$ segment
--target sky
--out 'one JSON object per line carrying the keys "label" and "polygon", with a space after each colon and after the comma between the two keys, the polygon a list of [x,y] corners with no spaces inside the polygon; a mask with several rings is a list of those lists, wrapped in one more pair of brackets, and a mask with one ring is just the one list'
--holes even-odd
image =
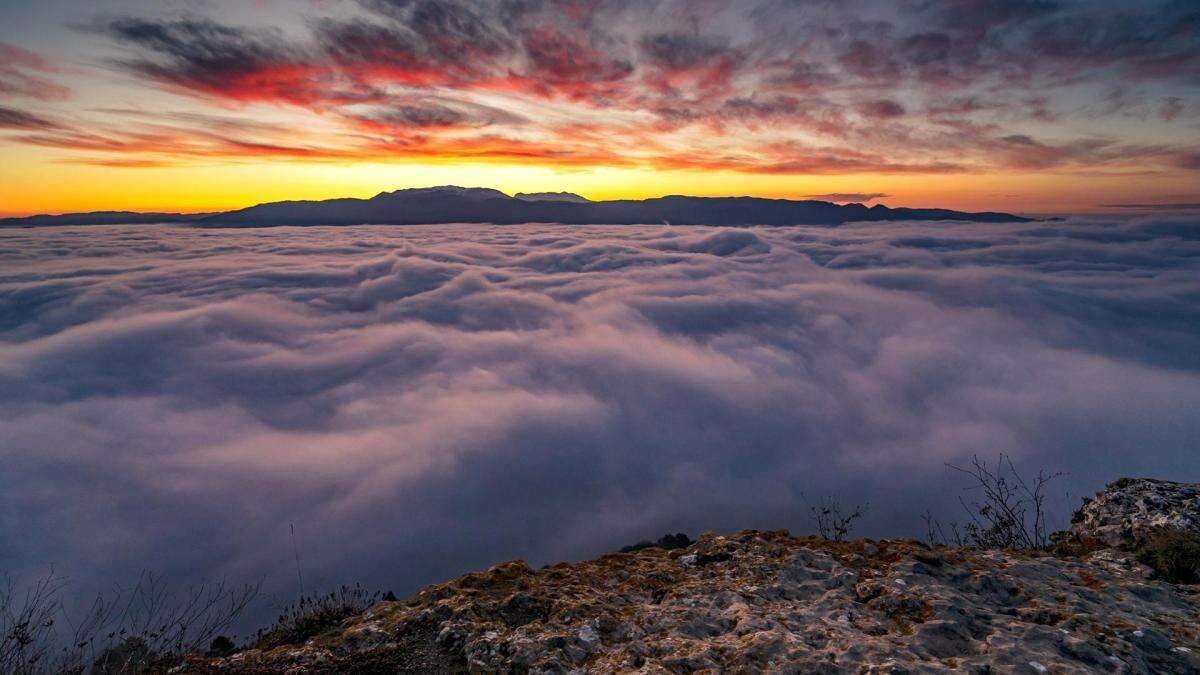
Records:
{"label": "sky", "polygon": [[597,199],[679,194],[817,197],[898,205],[1041,212],[1122,210],[1111,205],[1196,204],[1200,197],[1200,9],[1192,0],[960,0],[577,1],[325,0],[5,1],[0,14],[0,214],[108,209],[206,211],[286,198],[366,197],[383,190],[441,184],[495,187],[507,191],[569,190]]}

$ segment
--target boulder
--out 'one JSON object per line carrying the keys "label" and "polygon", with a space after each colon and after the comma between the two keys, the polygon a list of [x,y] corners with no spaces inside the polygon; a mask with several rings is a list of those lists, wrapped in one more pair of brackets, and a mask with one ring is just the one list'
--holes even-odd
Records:
{"label": "boulder", "polygon": [[1123,478],[1112,483],[1084,504],[1073,516],[1070,532],[1078,538],[1097,540],[1110,547],[1131,550],[1138,548],[1154,535],[1172,531],[1200,535],[1200,484],[1176,482],[1144,478]]}

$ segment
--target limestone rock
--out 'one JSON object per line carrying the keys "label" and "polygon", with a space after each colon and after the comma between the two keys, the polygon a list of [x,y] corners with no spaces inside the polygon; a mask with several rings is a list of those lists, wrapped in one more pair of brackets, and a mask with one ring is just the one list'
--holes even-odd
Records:
{"label": "limestone rock", "polygon": [[1151,479],[1131,479],[1126,478],[1114,482],[1083,505],[1073,518],[1070,532],[1078,537],[1096,539],[1113,548],[1134,549],[1155,533],[1167,530],[1177,530],[1200,535],[1200,484],[1175,482]]}

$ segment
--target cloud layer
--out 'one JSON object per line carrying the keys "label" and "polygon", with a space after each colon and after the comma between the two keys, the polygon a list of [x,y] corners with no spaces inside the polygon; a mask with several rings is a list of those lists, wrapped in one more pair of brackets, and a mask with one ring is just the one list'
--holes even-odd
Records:
{"label": "cloud layer", "polygon": [[289,525],[294,522],[307,578],[319,584],[358,580],[400,592],[473,568],[520,556],[536,564],[595,554],[667,531],[767,527],[809,528],[805,503],[826,494],[873,504],[867,534],[918,534],[921,510],[955,514],[955,483],[942,464],[1007,451],[1023,466],[1066,469],[1071,500],[1122,474],[1200,480],[1200,358],[1200,222],[1166,217],[1114,222],[1073,221],[1024,225],[887,224],[818,228],[745,229],[528,226],[292,228],[232,232],[149,226],[0,230],[0,528],[0,567],[27,574],[53,564],[83,585],[108,583],[150,564],[175,578],[266,575],[272,593],[290,593]]}
{"label": "cloud layer", "polygon": [[[315,161],[443,159],[530,162],[553,166],[641,166],[660,169],[730,169],[749,173],[884,174],[1027,170],[1078,172],[1171,172],[1195,170],[1197,105],[1192,93],[1200,79],[1199,10],[1184,0],[1108,3],[1031,1],[938,3],[913,0],[690,2],[683,0],[576,2],[463,2],[456,0],[361,0],[309,8],[302,20],[277,25],[239,25],[224,12],[178,15],[158,10],[81,20],[84,39],[99,42],[105,55],[93,65],[215,107],[246,111],[255,120],[271,107],[309,116],[280,123],[287,130],[214,128],[195,118],[187,125],[169,115],[139,124],[96,117],[16,135],[18,142],[79,153],[79,161],[137,166],[264,158]],[[66,93],[47,79],[47,62],[26,50],[1,44],[0,92],[52,100]]]}

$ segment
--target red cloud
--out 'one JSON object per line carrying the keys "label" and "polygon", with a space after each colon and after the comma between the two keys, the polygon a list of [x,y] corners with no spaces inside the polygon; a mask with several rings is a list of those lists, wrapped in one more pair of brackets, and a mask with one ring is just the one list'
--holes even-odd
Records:
{"label": "red cloud", "polygon": [[[1117,138],[1079,138],[1063,125],[1064,103],[1034,86],[1043,81],[1089,81],[1099,69],[1168,81],[1192,76],[1196,46],[1185,36],[1188,16],[1171,5],[1158,14],[1123,18],[1120,31],[1072,32],[1070,25],[1104,27],[1109,15],[1047,3],[923,5],[904,17],[867,21],[848,6],[802,16],[777,5],[697,2],[675,12],[657,3],[451,3],[415,0],[408,2],[363,1],[361,14],[314,19],[304,39],[286,38],[282,32],[234,27],[202,19],[162,21],[125,18],[93,28],[129,51],[114,64],[164,88],[227,107],[263,103],[301,108],[321,117],[323,137],[292,129],[221,125],[162,114],[130,120],[120,129],[83,121],[68,129],[35,112],[12,111],[4,124],[23,142],[106,156],[82,159],[119,165],[207,158],[269,157],[302,161],[453,159],[573,166],[620,165],[774,173],[877,173],[1020,170],[1176,170],[1194,167],[1195,148],[1124,144]],[[28,51],[0,45],[0,87],[46,98],[56,90],[29,84],[53,68]],[[1169,122],[1190,111],[1174,97],[1159,112]],[[1024,131],[1030,120],[1065,131],[1036,137]],[[1096,35],[1112,35],[1111,49],[1096,43]]]}
{"label": "red cloud", "polygon": [[44,75],[59,73],[57,69],[40,56],[28,50],[5,43],[0,43],[0,96],[9,97],[23,97],[46,101],[64,100],[70,96],[70,90],[48,78]]}

